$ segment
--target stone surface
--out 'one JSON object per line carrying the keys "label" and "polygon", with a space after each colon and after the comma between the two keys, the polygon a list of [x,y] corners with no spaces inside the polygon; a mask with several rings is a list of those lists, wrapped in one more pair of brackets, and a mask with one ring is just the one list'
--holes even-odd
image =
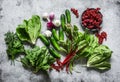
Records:
{"label": "stone surface", "polygon": [[[120,82],[120,1],[118,0],[0,0],[0,82]],[[74,67],[74,70],[72,75],[70,74],[68,74],[64,71],[59,72],[59,73],[54,70],[50,72],[47,74],[42,73],[42,72],[38,74],[34,74],[30,71],[23,68],[20,62],[16,61],[15,62],[15,66],[10,64],[10,61],[8,61],[6,51],[6,46],[4,40],[4,35],[8,30],[16,32],[15,31],[15,30],[18,24],[22,23],[22,20],[30,18],[33,14],[42,15],[42,13],[46,12],[50,13],[51,12],[55,12],[56,16],[56,19],[59,19],[60,14],[63,13],[66,8],[70,8],[72,7],[76,8],[79,10],[80,16],[84,10],[89,7],[95,7],[93,8],[100,7],[101,9],[101,11],[104,17],[103,18],[103,22],[102,27],[103,25],[103,30],[107,32],[108,34],[108,38],[106,42],[103,43],[110,47],[113,51],[111,62],[112,66],[110,70],[105,72],[100,72],[93,70],[88,70],[84,67],[83,67],[78,64]],[[79,22],[80,20],[81,19],[76,19],[74,15],[72,15],[72,23],[77,25],[80,26]],[[42,31],[46,29],[46,25],[45,22],[42,21]],[[37,45],[42,46],[38,39]]]}

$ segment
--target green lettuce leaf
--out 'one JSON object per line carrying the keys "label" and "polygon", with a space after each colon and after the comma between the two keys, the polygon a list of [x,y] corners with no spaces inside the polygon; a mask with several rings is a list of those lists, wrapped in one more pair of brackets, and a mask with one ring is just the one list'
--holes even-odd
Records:
{"label": "green lettuce leaf", "polygon": [[102,62],[94,65],[91,65],[90,67],[101,70],[107,70],[111,68],[111,64],[109,62],[105,61]]}
{"label": "green lettuce leaf", "polygon": [[[108,65],[109,62],[107,62],[107,64],[106,64],[106,61],[108,61],[110,58],[112,53],[112,51],[106,46],[105,45],[101,45],[95,48],[90,57],[88,58],[88,61],[87,61],[87,67],[93,67],[97,69],[100,69],[100,67],[104,66],[104,62],[105,62],[105,65],[108,65],[110,69],[110,66]],[[104,68],[105,71],[107,68],[106,69]],[[97,66],[100,66],[100,67]],[[102,69],[102,68],[101,68]]]}
{"label": "green lettuce leaf", "polygon": [[35,44],[36,41],[39,35],[39,34],[41,27],[40,17],[36,15],[33,15],[31,19],[27,20],[25,20],[24,19],[23,24],[18,25],[17,29],[16,27],[16,32],[18,36],[21,41],[25,41],[29,42],[33,44]]}

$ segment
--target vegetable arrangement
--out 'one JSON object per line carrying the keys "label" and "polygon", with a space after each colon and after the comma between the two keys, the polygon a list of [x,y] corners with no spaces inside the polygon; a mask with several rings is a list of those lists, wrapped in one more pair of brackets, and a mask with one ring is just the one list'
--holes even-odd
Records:
{"label": "vegetable arrangement", "polygon": [[[35,73],[40,72],[38,71],[43,70],[45,71],[49,69],[54,69],[58,71],[62,70],[65,66],[67,72],[72,72],[74,63],[76,60],[80,60],[82,58],[87,59],[86,66],[86,67],[101,70],[106,70],[110,69],[111,65],[109,62],[112,52],[106,45],[103,45],[99,44],[98,39],[97,37],[92,34],[91,35],[87,29],[86,29],[84,33],[80,32],[77,26],[71,24],[71,12],[67,9],[66,9],[64,14],[61,14],[60,19],[61,20],[54,20],[55,15],[52,12],[49,17],[47,13],[44,13],[43,15],[43,19],[48,21],[47,24],[47,30],[43,33],[40,32],[41,28],[41,21],[39,16],[37,15],[33,15],[31,19],[23,21],[23,24],[18,25],[18,27],[16,29],[16,33],[11,32],[7,32],[5,35],[5,40],[7,47],[7,52],[9,59],[11,59],[13,61],[15,60],[16,56],[20,56],[17,54],[23,53],[24,55],[24,57],[20,60],[24,67],[30,69]],[[41,47],[36,46],[36,42],[39,37],[42,42],[43,42],[45,46]],[[30,47],[33,49],[25,49],[24,46],[25,42],[26,42],[34,46]],[[61,51],[64,55],[65,53],[65,58],[62,62],[61,59]],[[101,34],[102,39],[103,38],[107,37],[106,36],[105,33]],[[77,13],[78,15],[78,10]]]}

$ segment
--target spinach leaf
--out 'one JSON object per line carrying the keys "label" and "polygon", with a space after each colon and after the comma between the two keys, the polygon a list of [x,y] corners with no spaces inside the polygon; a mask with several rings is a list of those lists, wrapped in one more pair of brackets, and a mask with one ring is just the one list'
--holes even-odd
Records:
{"label": "spinach leaf", "polygon": [[32,70],[33,70],[34,73],[36,73],[41,70],[46,70],[50,68],[50,66],[54,61],[55,63],[55,58],[52,57],[49,53],[46,47],[44,46],[40,48],[37,46],[36,45],[33,49],[29,49],[24,52],[26,52],[26,56],[23,58],[21,58],[21,61],[24,67],[29,68]]}

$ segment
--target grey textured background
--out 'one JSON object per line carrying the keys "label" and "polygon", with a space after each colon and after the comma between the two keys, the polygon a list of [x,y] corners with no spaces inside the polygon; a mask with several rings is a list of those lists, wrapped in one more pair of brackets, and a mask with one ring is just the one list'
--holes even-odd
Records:
{"label": "grey textured background", "polygon": [[[120,0],[0,0],[0,82],[120,82]],[[107,32],[108,34],[108,38],[106,42],[103,42],[112,49],[114,53],[112,55],[111,62],[112,66],[110,70],[102,73],[94,70],[88,70],[84,67],[80,66],[82,65],[77,64],[74,68],[73,74],[68,74],[64,71],[62,71],[59,73],[54,70],[50,72],[48,72],[48,74],[41,73],[37,74],[34,74],[30,71],[23,68],[20,62],[16,61],[15,62],[15,67],[14,65],[10,65],[10,61],[8,61],[6,51],[5,53],[6,47],[4,40],[4,35],[8,30],[16,32],[15,31],[15,30],[18,24],[22,23],[22,20],[30,18],[33,14],[42,15],[42,13],[46,12],[51,13],[49,12],[54,12],[56,15],[56,19],[59,19],[60,14],[63,13],[66,8],[70,8],[72,7],[76,8],[78,9],[80,14],[88,7],[95,7],[93,8],[100,7],[101,9],[101,11],[104,17],[103,18],[103,22],[102,27],[103,25],[103,30]],[[80,20],[81,19],[76,19],[74,15],[72,15],[72,23],[76,24],[76,25],[80,26],[79,22]],[[42,31],[44,31],[46,29],[45,22],[42,22]],[[37,44],[37,45],[42,46],[38,39]]]}

